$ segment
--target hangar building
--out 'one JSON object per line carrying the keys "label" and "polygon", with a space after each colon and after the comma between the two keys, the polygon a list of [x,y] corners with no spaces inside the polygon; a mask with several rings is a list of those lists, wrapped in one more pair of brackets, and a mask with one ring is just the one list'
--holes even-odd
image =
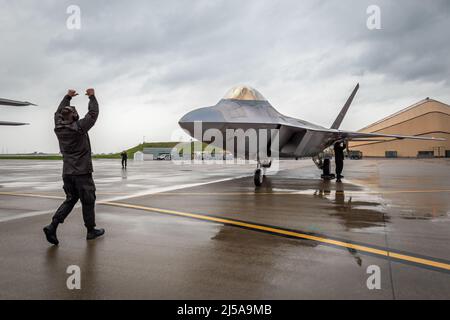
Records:
{"label": "hangar building", "polygon": [[438,138],[445,138],[447,141],[433,141],[405,140],[387,139],[380,141],[355,141],[350,143],[350,149],[361,151],[363,156],[384,157],[450,157],[450,106],[441,102],[427,98],[402,110],[361,129],[359,132],[363,132],[423,136],[432,136]]}

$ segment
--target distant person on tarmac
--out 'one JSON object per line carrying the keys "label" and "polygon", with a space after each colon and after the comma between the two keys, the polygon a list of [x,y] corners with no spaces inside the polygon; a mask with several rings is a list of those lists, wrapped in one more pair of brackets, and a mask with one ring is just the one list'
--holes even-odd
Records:
{"label": "distant person on tarmac", "polygon": [[341,182],[341,179],[345,177],[341,175],[341,174],[343,170],[344,160],[344,151],[346,148],[346,143],[342,141],[334,143],[335,162],[336,168],[336,174],[337,182]]}
{"label": "distant person on tarmac", "polygon": [[96,188],[92,176],[93,169],[91,155],[91,147],[88,132],[95,124],[99,113],[99,108],[94,89],[86,89],[86,94],[89,98],[88,112],[84,118],[80,119],[75,107],[70,105],[71,99],[79,94],[74,90],[69,90],[61,102],[54,116],[55,128],[54,130],[59,142],[60,150],[63,156],[63,188],[66,195],[66,199],[57,210],[53,217],[50,225],[46,226],[43,230],[47,239],[51,244],[58,245],[59,243],[56,233],[58,225],[63,222],[70,213],[77,202],[81,200],[84,223],[87,230],[87,240],[91,240],[103,235],[105,230],[95,228],[95,206],[96,196],[95,192]]}
{"label": "distant person on tarmac", "polygon": [[126,169],[127,167],[127,162],[128,156],[126,151],[124,151],[120,154],[121,156],[121,158],[122,168]]}

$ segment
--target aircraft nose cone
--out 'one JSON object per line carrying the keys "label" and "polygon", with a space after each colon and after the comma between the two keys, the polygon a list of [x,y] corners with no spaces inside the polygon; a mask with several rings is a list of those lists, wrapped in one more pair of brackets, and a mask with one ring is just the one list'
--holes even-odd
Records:
{"label": "aircraft nose cone", "polygon": [[218,122],[223,121],[223,117],[222,117],[221,113],[211,107],[204,107],[206,108],[202,108],[196,109],[184,115],[179,121],[179,123],[193,122],[197,121],[208,122]]}
{"label": "aircraft nose cone", "polygon": [[224,120],[223,116],[220,112],[216,110],[211,107],[206,107],[204,108],[196,109],[186,114],[179,120],[179,124],[183,129],[188,130],[191,134],[193,131],[194,123],[197,122],[208,123],[212,123],[223,122]]}
{"label": "aircraft nose cone", "polygon": [[184,115],[178,122],[181,128],[188,131],[191,135],[192,137],[193,133],[194,121],[200,121],[197,110],[193,110],[195,111],[191,111]]}
{"label": "aircraft nose cone", "polygon": [[187,113],[179,120],[179,124],[181,125],[187,123],[193,122],[196,121],[200,121],[198,118],[197,114],[198,114],[197,110],[194,110]]}

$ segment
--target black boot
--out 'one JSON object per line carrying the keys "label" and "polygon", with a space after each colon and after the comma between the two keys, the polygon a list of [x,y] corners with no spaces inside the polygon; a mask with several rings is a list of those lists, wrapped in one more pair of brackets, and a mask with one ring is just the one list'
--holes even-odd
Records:
{"label": "black boot", "polygon": [[43,228],[44,233],[45,233],[47,241],[52,244],[54,245],[58,245],[59,243],[56,233],[57,228],[57,224],[52,223],[52,224],[49,225]]}
{"label": "black boot", "polygon": [[96,229],[94,228],[89,230],[88,231],[86,239],[88,240],[92,240],[97,238],[105,234],[105,230],[101,228],[100,229]]}

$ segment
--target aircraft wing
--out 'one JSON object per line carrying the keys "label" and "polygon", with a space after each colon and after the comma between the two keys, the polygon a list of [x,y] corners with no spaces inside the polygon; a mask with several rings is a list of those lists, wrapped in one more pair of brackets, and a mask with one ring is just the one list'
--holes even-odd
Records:
{"label": "aircraft wing", "polygon": [[374,133],[369,133],[355,132],[335,129],[319,128],[309,126],[295,125],[282,125],[280,130],[286,129],[290,137],[285,143],[280,144],[281,149],[279,154],[284,154],[286,155],[293,154],[300,157],[317,155],[325,149],[331,146],[336,142],[344,140],[365,141],[382,141],[400,139],[409,139],[435,141],[445,141],[446,139],[427,136],[416,136]]}
{"label": "aircraft wing", "polygon": [[424,140],[439,141],[444,141],[447,139],[442,138],[438,138],[426,136],[412,136],[406,135],[386,134],[372,133],[350,132],[345,132],[344,130],[343,134],[347,135],[347,139],[349,140],[365,138],[385,138],[406,139]]}
{"label": "aircraft wing", "polygon": [[29,123],[12,122],[4,121],[0,121],[0,126],[15,126],[28,125]]}
{"label": "aircraft wing", "polygon": [[0,105],[15,106],[27,106],[31,105],[36,106],[36,105],[27,101],[22,101],[12,100],[8,99],[0,98]]}
{"label": "aircraft wing", "polygon": [[[0,98],[0,105],[13,106],[18,107],[27,106],[31,105],[36,106],[36,104],[31,103],[27,101],[22,101],[12,100],[8,99]],[[0,121],[0,126],[18,126],[27,125],[30,123],[12,122],[4,121]]]}
{"label": "aircraft wing", "polygon": [[[336,119],[333,123],[330,129],[314,125],[300,120],[287,117],[284,117],[286,127],[291,127],[291,134],[293,131],[294,140],[290,143],[295,145],[297,142],[297,146],[295,149],[295,154],[300,155],[310,155],[315,154],[334,144],[336,142],[342,140],[371,141],[383,141],[391,139],[407,139],[435,141],[444,141],[447,139],[424,136],[416,136],[378,133],[368,133],[339,130],[339,128],[359,88],[359,84],[357,84],[341,110],[341,111]],[[297,131],[304,132],[304,136],[300,136],[300,138],[295,139],[295,135]],[[290,150],[293,150],[292,145]]]}
{"label": "aircraft wing", "polygon": [[400,135],[394,134],[372,133],[367,133],[347,131],[343,130],[327,129],[321,129],[309,128],[307,130],[331,134],[335,141],[346,139],[347,140],[358,140],[365,139],[382,138],[405,139],[425,140],[438,141],[447,141],[443,138],[438,138],[426,136],[420,136]]}
{"label": "aircraft wing", "polygon": [[342,122],[359,88],[359,83],[358,83],[349,97],[346,102],[338,116],[332,125],[330,129],[320,128],[308,128],[308,130],[315,131],[324,132],[328,133],[327,136],[332,138],[338,138],[334,141],[343,139],[350,140],[374,139],[379,138],[407,139],[423,140],[442,141],[446,139],[423,136],[417,136],[399,135],[393,134],[373,133],[351,132],[353,131],[338,130],[340,125]]}

